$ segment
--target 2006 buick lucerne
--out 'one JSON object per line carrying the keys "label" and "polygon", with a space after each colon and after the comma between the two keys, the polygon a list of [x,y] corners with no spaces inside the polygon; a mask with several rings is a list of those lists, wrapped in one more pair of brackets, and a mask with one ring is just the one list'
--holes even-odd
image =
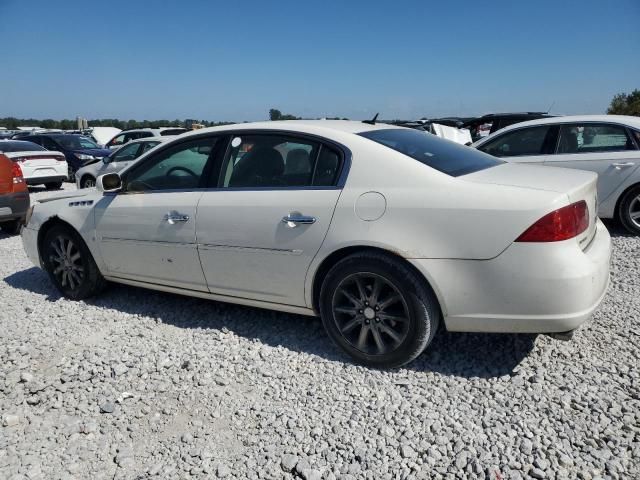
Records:
{"label": "2006 buick lucerne", "polygon": [[610,236],[596,216],[596,173],[505,163],[481,152],[443,140],[424,132],[386,125],[343,121],[295,121],[232,125],[201,130],[181,136],[150,151],[123,172],[99,176],[95,189],[63,193],[35,204],[21,236],[30,260],[45,270],[64,296],[79,300],[98,293],[108,281],[306,315],[319,314],[331,339],[358,361],[373,366],[397,367],[417,357],[430,343],[440,323],[450,331],[553,333],[571,331],[588,319],[605,294],[609,278]]}

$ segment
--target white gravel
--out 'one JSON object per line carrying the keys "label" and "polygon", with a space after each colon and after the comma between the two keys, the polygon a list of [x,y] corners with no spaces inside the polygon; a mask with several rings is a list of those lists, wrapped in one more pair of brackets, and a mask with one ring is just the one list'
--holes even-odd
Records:
{"label": "white gravel", "polygon": [[266,478],[341,479],[469,478],[511,479],[526,478],[640,478],[640,382],[638,364],[640,353],[640,240],[614,229],[613,277],[610,291],[594,319],[580,330],[571,342],[559,342],[545,337],[439,333],[428,351],[406,369],[378,371],[355,366],[328,341],[319,320],[158,293],[115,285],[93,301],[78,303],[62,299],[43,272],[29,264],[18,238],[0,234],[0,479]]}

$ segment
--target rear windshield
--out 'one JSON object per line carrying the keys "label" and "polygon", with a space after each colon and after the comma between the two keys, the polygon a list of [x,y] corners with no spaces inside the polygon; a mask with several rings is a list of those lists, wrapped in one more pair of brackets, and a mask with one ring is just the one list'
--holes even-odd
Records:
{"label": "rear windshield", "polygon": [[47,151],[42,147],[34,143],[27,141],[2,141],[0,144],[0,152],[14,152],[37,151]]}
{"label": "rear windshield", "polygon": [[384,130],[376,130],[360,133],[360,135],[406,155],[422,163],[439,171],[454,177],[471,173],[495,166],[504,162],[472,148],[441,139],[429,133],[411,129],[386,129]]}

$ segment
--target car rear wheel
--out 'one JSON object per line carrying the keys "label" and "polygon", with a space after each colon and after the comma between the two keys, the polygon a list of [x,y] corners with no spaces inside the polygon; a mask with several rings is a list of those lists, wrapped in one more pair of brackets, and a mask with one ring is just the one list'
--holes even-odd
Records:
{"label": "car rear wheel", "polygon": [[62,182],[48,182],[50,183],[45,183],[45,188],[48,190],[56,190],[61,188],[62,186]]}
{"label": "car rear wheel", "polygon": [[411,361],[421,354],[434,337],[439,322],[440,312],[437,300],[427,285],[413,270],[391,256],[381,253],[365,252],[350,256],[340,261],[329,271],[322,285],[320,296],[320,310],[323,323],[331,339],[358,362],[370,366],[384,368],[398,367]]}
{"label": "car rear wheel", "polygon": [[17,219],[8,222],[4,222],[0,224],[2,231],[10,235],[15,235],[19,233],[22,225],[23,225],[24,221],[23,219]]}
{"label": "car rear wheel", "polygon": [[96,179],[91,176],[88,175],[83,177],[80,183],[81,188],[91,188],[95,187],[96,183]]}
{"label": "car rear wheel", "polygon": [[640,235],[640,185],[637,185],[628,191],[621,200],[618,213],[619,219],[623,226],[630,232],[637,235]]}
{"label": "car rear wheel", "polygon": [[42,257],[45,268],[55,286],[65,297],[78,300],[90,297],[100,292],[104,287],[106,283],[99,270],[87,246],[78,233],[68,227],[58,225],[51,228],[46,234],[43,242]]}

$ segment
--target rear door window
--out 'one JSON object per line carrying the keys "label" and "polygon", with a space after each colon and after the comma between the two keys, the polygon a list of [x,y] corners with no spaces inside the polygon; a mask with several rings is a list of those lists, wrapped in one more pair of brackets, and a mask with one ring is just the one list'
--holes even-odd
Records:
{"label": "rear door window", "polygon": [[561,125],[556,152],[562,154],[599,153],[624,151],[637,149],[634,143],[628,134],[625,127],[611,124],[576,123],[576,124]]}
{"label": "rear door window", "polygon": [[408,156],[428,166],[451,176],[460,176],[502,164],[503,162],[478,150],[441,139],[429,133],[410,129],[385,129],[368,131],[360,134],[362,136]]}
{"label": "rear door window", "polygon": [[542,125],[514,130],[503,134],[481,146],[477,149],[494,156],[499,157],[531,156],[544,154],[545,150],[546,140],[551,131],[551,125]]}
{"label": "rear door window", "polygon": [[232,137],[229,150],[223,163],[221,183],[223,187],[236,188],[296,188],[314,186],[333,186],[341,163],[341,157],[333,150],[313,140],[277,134],[245,135],[240,134]]}

